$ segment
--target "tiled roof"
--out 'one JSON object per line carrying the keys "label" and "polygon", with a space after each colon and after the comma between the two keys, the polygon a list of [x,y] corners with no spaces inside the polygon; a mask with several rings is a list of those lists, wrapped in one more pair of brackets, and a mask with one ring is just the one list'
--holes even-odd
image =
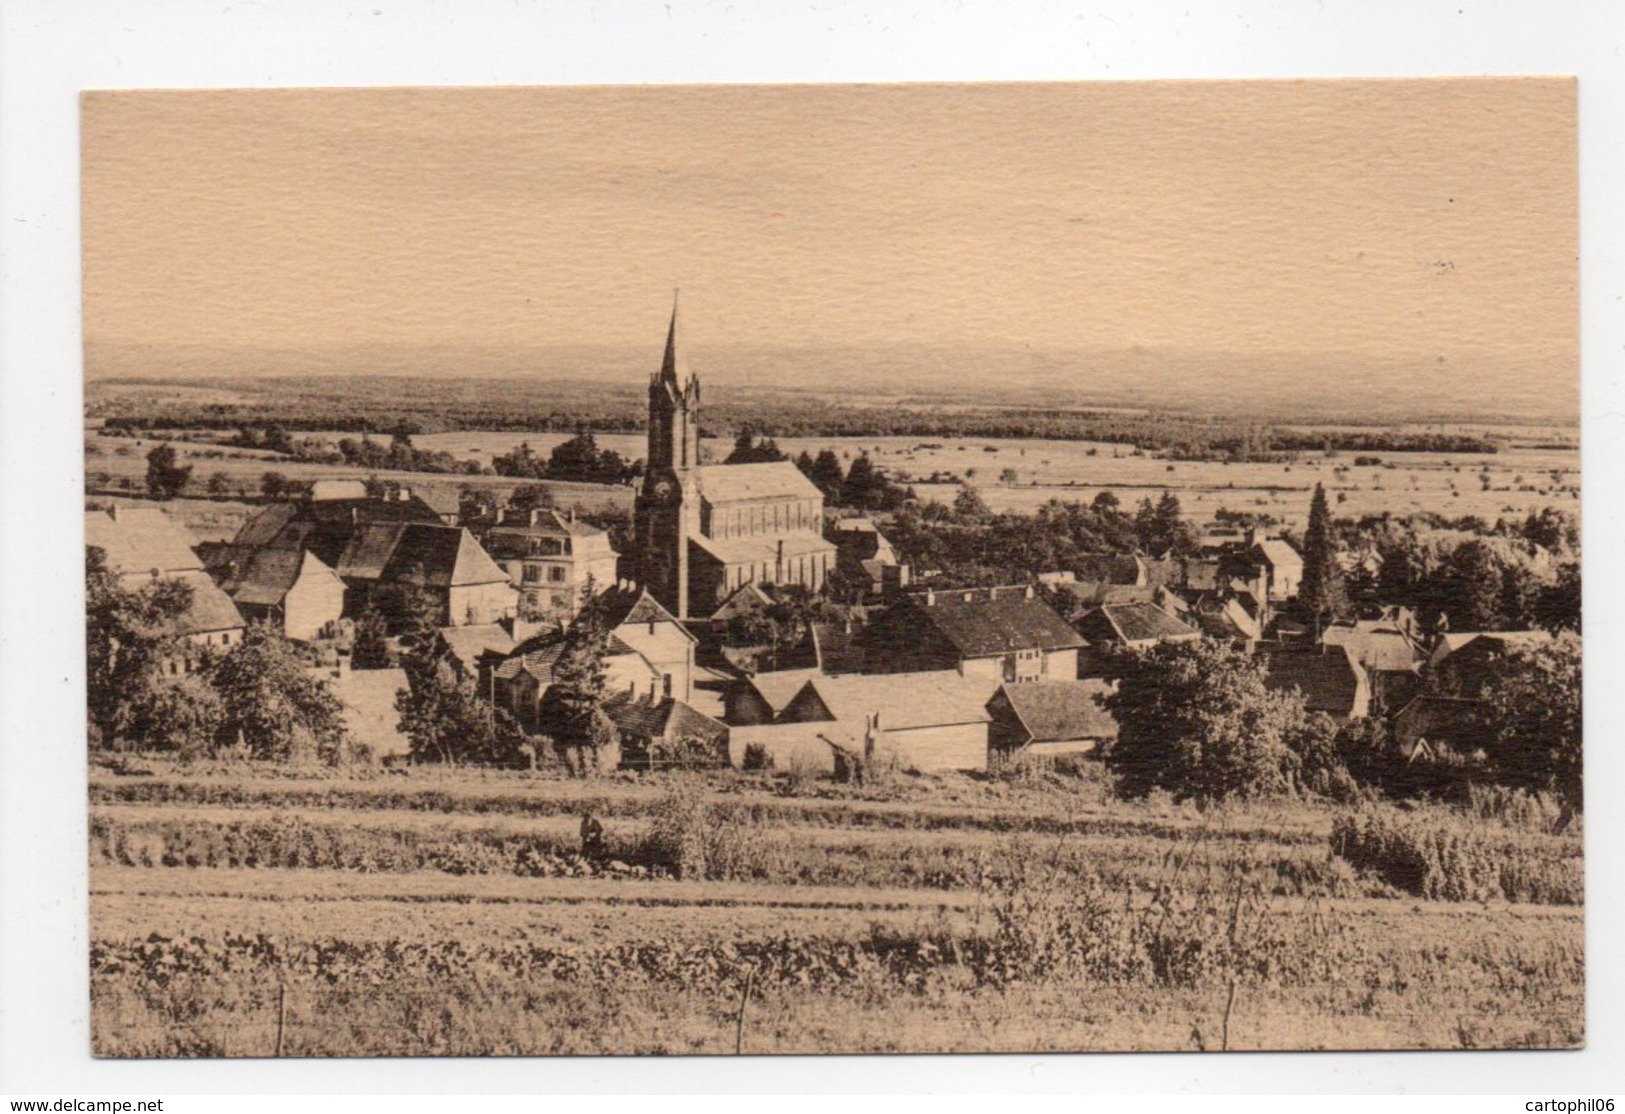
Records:
{"label": "tiled roof", "polygon": [[183,634],[195,634],[238,629],[244,627],[244,621],[234,602],[205,572],[180,572],[173,577],[191,586],[193,590],[192,605],[177,621],[177,630]]}
{"label": "tiled roof", "polygon": [[185,529],[158,508],[136,508],[124,507],[113,513],[102,511],[85,513],[86,545],[99,547],[105,552],[107,570],[116,575],[148,574],[154,570],[162,574],[201,570],[204,564],[192,548],[193,541]]}
{"label": "tiled roof", "polygon": [[406,524],[395,522],[363,524],[354,534],[338,558],[336,569],[340,576],[349,579],[376,580],[382,577],[399,539],[406,529]]}
{"label": "tiled roof", "polygon": [[1109,683],[1101,680],[1039,680],[1001,686],[1000,692],[1031,737],[1030,742],[1060,742],[1094,738],[1114,738],[1117,733],[1117,723],[1099,702],[1113,690]]}
{"label": "tiled roof", "polygon": [[383,578],[438,588],[509,582],[508,575],[485,552],[465,528],[411,522],[403,530],[384,569]]}
{"label": "tiled roof", "polygon": [[1260,645],[1259,652],[1267,671],[1267,684],[1275,689],[1296,689],[1303,694],[1307,708],[1337,716],[1364,714],[1360,698],[1370,693],[1364,671],[1346,647],[1319,647],[1294,644]]}
{"label": "tiled roof", "polygon": [[1200,632],[1150,602],[1132,602],[1119,604],[1106,604],[1089,613],[1080,621],[1079,628],[1083,636],[1094,642],[1121,642],[1130,644],[1152,640],[1198,637]]}
{"label": "tiled roof", "polygon": [[268,547],[253,553],[247,560],[246,565],[228,585],[228,592],[237,603],[255,606],[279,606],[289,591],[303,577],[336,577],[334,571],[312,553]]}
{"label": "tiled roof", "polygon": [[1397,671],[1418,669],[1424,657],[1420,648],[1398,629],[1367,628],[1338,624],[1325,628],[1321,639],[1326,645],[1344,646],[1350,649],[1363,666],[1369,670]]}
{"label": "tiled roof", "polygon": [[488,653],[509,654],[515,649],[515,642],[508,630],[499,624],[492,623],[439,628],[438,635],[450,654],[472,673],[480,657]]}
{"label": "tiled roof", "polygon": [[1078,581],[1083,582],[1092,582],[1109,585],[1134,586],[1147,583],[1147,567],[1142,559],[1132,554],[1100,554],[1086,555],[1079,560],[1076,571]]}
{"label": "tiled roof", "polygon": [[604,710],[622,731],[642,738],[659,739],[673,739],[692,737],[715,741],[726,738],[729,730],[726,725],[698,711],[682,701],[667,697],[657,702],[645,698],[629,697],[623,694],[605,702]]}
{"label": "tiled roof", "polygon": [[1302,569],[1303,562],[1301,555],[1288,543],[1281,539],[1268,538],[1257,541],[1252,548],[1264,558],[1275,569],[1293,568]]}
{"label": "tiled roof", "polygon": [[750,678],[747,683],[755,690],[775,715],[782,711],[809,681],[823,677],[819,669],[798,669],[759,673]]}
{"label": "tiled roof", "polygon": [[1085,641],[1047,604],[1017,588],[1006,588],[989,594],[989,590],[944,591],[913,596],[891,609],[901,617],[893,620],[890,612],[882,624],[893,637],[899,621],[911,624],[919,620],[934,626],[964,657],[971,658],[1007,653],[1024,649],[1061,650],[1081,647]]}
{"label": "tiled roof", "polygon": [[867,716],[879,713],[883,729],[905,730],[944,725],[988,722],[986,703],[995,687],[991,681],[964,677],[954,670],[898,674],[857,674],[814,678],[808,683],[824,707],[842,724],[863,723]]}
{"label": "tiled roof", "polygon": [[698,469],[699,488],[703,498],[713,504],[775,499],[822,500],[822,492],[790,461],[704,466]]}
{"label": "tiled roof", "polygon": [[597,606],[607,626],[612,628],[631,623],[672,623],[681,626],[680,621],[657,601],[643,588],[618,586],[607,590],[597,598]]}

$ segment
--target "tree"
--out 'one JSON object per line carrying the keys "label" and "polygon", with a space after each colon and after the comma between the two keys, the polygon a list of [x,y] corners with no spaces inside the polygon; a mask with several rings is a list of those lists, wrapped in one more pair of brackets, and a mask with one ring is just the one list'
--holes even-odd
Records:
{"label": "tree", "polygon": [[397,692],[396,709],[400,716],[400,729],[410,740],[412,757],[417,762],[471,763],[513,765],[523,757],[524,735],[506,711],[494,707],[478,693],[475,681],[454,669],[448,660],[424,662],[409,670],[409,687]]}
{"label": "tree", "polygon": [[1205,640],[1191,643],[1163,643],[1144,650],[1118,650],[1108,668],[1119,684],[1103,703],[1119,722],[1118,738],[1102,757],[1117,777],[1117,790],[1122,797],[1141,798],[1157,787],[1166,789],[1178,800],[1216,801],[1228,798],[1283,795],[1297,786],[1304,748],[1318,736],[1308,733],[1309,724],[1301,696],[1268,689],[1263,666],[1243,651]]}
{"label": "tree", "polygon": [[1333,618],[1347,608],[1347,596],[1336,558],[1336,544],[1332,532],[1329,506],[1323,485],[1317,483],[1312,497],[1307,526],[1303,541],[1303,572],[1298,591],[1299,608],[1306,614],[1322,620]]}
{"label": "tree", "polygon": [[1117,514],[1121,507],[1121,501],[1114,493],[1108,490],[1103,490],[1097,494],[1091,504],[1091,510],[1098,516],[1105,517]]}
{"label": "tree", "polygon": [[159,691],[173,676],[166,667],[180,660],[185,652],[177,621],[191,608],[193,588],[180,580],[160,579],[133,589],[124,589],[106,567],[104,550],[93,546],[86,550],[88,716],[107,745],[121,740],[161,745],[175,740],[164,732],[170,694]]}
{"label": "tree", "polygon": [[1445,611],[1449,616],[1451,628],[1458,631],[1481,631],[1503,629],[1505,621],[1501,607],[1504,593],[1503,566],[1485,539],[1472,539],[1456,547],[1443,570],[1441,586]]}
{"label": "tree", "polygon": [[242,741],[256,757],[282,760],[335,759],[345,735],[341,705],[325,681],[312,675],[292,643],[266,624],[250,624],[242,641],[215,664],[208,676],[225,705],[221,734],[226,742]]}
{"label": "tree", "polygon": [[262,474],[260,485],[261,492],[265,499],[276,501],[283,498],[290,492],[290,485],[286,476],[281,473],[273,471],[268,471]]}
{"label": "tree", "polygon": [[222,496],[228,494],[231,489],[231,478],[224,472],[216,471],[210,475],[207,484],[207,490],[210,495]]}
{"label": "tree", "polygon": [[1581,566],[1577,560],[1559,565],[1554,582],[1540,590],[1536,613],[1538,625],[1549,631],[1571,630],[1577,634],[1581,631]]}
{"label": "tree", "polygon": [[822,449],[815,458],[808,458],[805,452],[798,457],[797,464],[808,477],[824,494],[826,498],[832,502],[838,502],[844,480],[843,470],[838,457],[832,449]]}
{"label": "tree", "polygon": [[438,630],[443,624],[444,615],[439,601],[424,589],[406,579],[379,587],[371,605],[382,615],[386,630],[398,637],[402,654],[409,659],[425,659],[433,655]]}
{"label": "tree", "polygon": [[765,436],[758,441],[747,427],[736,436],[734,447],[723,463],[728,464],[778,462],[788,459],[778,446],[773,438]]}
{"label": "tree", "polygon": [[368,606],[357,617],[351,653],[351,665],[353,669],[364,670],[387,668],[394,664],[387,638],[387,625],[383,615],[376,607]]}
{"label": "tree", "polygon": [[992,513],[976,487],[966,484],[961,489],[954,501],[953,507],[955,514],[963,518],[975,520],[985,519]]}
{"label": "tree", "polygon": [[1489,732],[1488,756],[1498,779],[1512,786],[1553,792],[1565,806],[1565,814],[1583,809],[1582,758],[1581,643],[1577,634],[1564,633],[1549,642],[1511,646],[1499,659],[1483,695],[1484,722]]}
{"label": "tree", "polygon": [[184,466],[178,465],[178,454],[172,445],[165,443],[155,447],[146,455],[147,465],[146,481],[149,492],[158,499],[167,500],[176,497],[185,487],[193,470],[191,465]]}
{"label": "tree", "polygon": [[553,669],[553,682],[544,699],[542,714],[551,726],[549,732],[561,748],[574,757],[572,768],[582,772],[598,769],[600,750],[616,740],[616,732],[603,707],[606,695],[606,665],[608,634],[596,605],[589,601],[566,632],[561,653]]}
{"label": "tree", "polygon": [[549,488],[539,484],[525,484],[515,488],[508,498],[508,507],[520,515],[528,515],[533,509],[552,509],[555,505],[555,500]]}

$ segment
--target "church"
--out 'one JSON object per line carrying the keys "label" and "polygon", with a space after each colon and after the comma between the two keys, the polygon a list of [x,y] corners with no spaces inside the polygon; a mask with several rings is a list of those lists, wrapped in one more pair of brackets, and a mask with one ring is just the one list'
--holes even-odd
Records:
{"label": "church", "polygon": [[795,585],[819,591],[836,564],[837,548],[823,537],[823,494],[792,462],[703,465],[700,458],[700,381],[688,369],[681,342],[677,308],[674,304],[662,366],[650,381],[647,462],[634,513],[638,577],[653,597],[680,619],[708,617],[721,601],[745,584]]}

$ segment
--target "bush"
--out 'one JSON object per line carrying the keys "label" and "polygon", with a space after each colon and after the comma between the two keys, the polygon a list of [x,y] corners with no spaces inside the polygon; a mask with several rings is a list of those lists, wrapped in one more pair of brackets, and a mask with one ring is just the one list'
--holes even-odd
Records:
{"label": "bush", "polygon": [[1408,816],[1389,809],[1370,808],[1336,819],[1331,836],[1332,851],[1355,867],[1406,893],[1431,900],[1482,901],[1499,897],[1509,901],[1565,905],[1583,903],[1583,875],[1578,843],[1567,844],[1558,838],[1504,832],[1499,840],[1484,824],[1446,813]]}
{"label": "bush", "polygon": [[742,769],[746,771],[772,771],[775,767],[774,758],[764,743],[748,743],[745,748],[742,760]]}

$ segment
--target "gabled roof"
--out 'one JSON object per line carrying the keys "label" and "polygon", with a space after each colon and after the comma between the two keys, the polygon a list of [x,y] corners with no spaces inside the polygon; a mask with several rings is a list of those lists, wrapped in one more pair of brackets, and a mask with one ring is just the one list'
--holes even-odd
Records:
{"label": "gabled roof", "polygon": [[1364,670],[1347,647],[1321,647],[1296,644],[1269,644],[1259,646],[1259,654],[1267,670],[1266,683],[1274,689],[1296,689],[1303,695],[1307,709],[1341,717],[1364,715],[1369,699],[1369,682]]}
{"label": "gabled roof", "polygon": [[1418,669],[1424,659],[1421,648],[1398,629],[1356,625],[1335,624],[1326,628],[1322,635],[1322,642],[1328,645],[1345,646],[1353,652],[1357,660],[1368,670],[1397,671]]}
{"label": "gabled roof", "polygon": [[597,606],[606,626],[612,629],[628,624],[667,623],[674,624],[687,633],[686,628],[670,611],[665,608],[643,587],[617,586],[606,591],[597,598]]}
{"label": "gabled roof", "polygon": [[[502,679],[511,679],[523,671],[545,684],[552,684],[554,667],[564,652],[567,639],[562,632],[551,632],[527,640],[512,648],[508,655],[494,670],[495,676]],[[606,657],[613,658],[630,655],[641,659],[643,655],[612,634],[607,638]]]}
{"label": "gabled roof", "polygon": [[1276,569],[1295,568],[1301,569],[1303,565],[1302,557],[1290,544],[1281,539],[1265,538],[1254,543],[1252,551],[1262,557],[1271,567]]}
{"label": "gabled roof", "polygon": [[713,504],[779,499],[822,500],[824,494],[790,461],[703,466],[697,470],[700,493],[705,500]]}
{"label": "gabled roof", "polygon": [[312,552],[268,548],[254,552],[236,577],[226,585],[228,592],[238,604],[272,607],[281,605],[288,592],[302,579],[308,577],[338,579],[337,574]]}
{"label": "gabled roof", "polygon": [[869,715],[880,714],[882,729],[906,730],[936,726],[987,722],[990,718],[985,706],[993,687],[987,680],[962,677],[955,669],[901,674],[856,674],[811,678],[791,702],[797,704],[815,698],[835,720],[844,724],[863,723]]}
{"label": "gabled roof", "polygon": [[1148,569],[1143,559],[1133,554],[1097,554],[1082,556],[1077,564],[1076,573],[1078,581],[1118,586],[1134,586],[1145,585],[1148,581]]}
{"label": "gabled roof", "polygon": [[193,541],[187,531],[160,509],[121,507],[111,511],[85,512],[86,545],[98,547],[105,552],[107,570],[116,575],[148,574],[155,570],[164,575],[201,570],[204,565],[192,547]]}
{"label": "gabled roof", "polygon": [[176,629],[183,634],[197,634],[239,629],[245,625],[242,615],[230,597],[204,572],[181,572],[172,577],[191,586],[193,590],[191,607],[177,620]]}
{"label": "gabled roof", "polygon": [[397,522],[382,522],[361,525],[342,551],[335,566],[340,576],[349,579],[376,580],[382,577],[399,539],[406,529],[406,524]]}
{"label": "gabled roof", "polygon": [[383,579],[439,588],[445,588],[509,582],[508,574],[497,565],[465,528],[409,522],[400,534],[383,572]]}
{"label": "gabled roof", "polygon": [[438,628],[438,636],[448,651],[468,673],[474,673],[480,658],[488,654],[509,655],[517,645],[508,630],[500,624],[492,623]]}
{"label": "gabled roof", "polygon": [[726,725],[674,698],[665,698],[658,701],[622,694],[605,702],[604,710],[622,732],[646,739],[673,739],[695,737],[710,741],[725,739],[730,731]]}
{"label": "gabled roof", "polygon": [[752,688],[775,715],[781,712],[808,683],[823,676],[819,669],[799,669],[758,673],[744,682]]}
{"label": "gabled roof", "polygon": [[941,591],[909,597],[892,608],[881,622],[892,635],[898,623],[911,624],[920,621],[934,628],[966,659],[1033,649],[1053,651],[1083,647],[1085,641],[1049,605],[1018,588]]}
{"label": "gabled roof", "polygon": [[[999,692],[1034,743],[1061,742],[1089,739],[1115,738],[1118,728],[1115,719],[1099,702],[1113,690],[1111,684],[1101,680],[1038,680],[1029,682],[1002,685]],[[989,708],[996,708],[1000,698],[996,695],[989,703]]]}
{"label": "gabled roof", "polygon": [[1084,616],[1079,623],[1079,632],[1091,642],[1117,642],[1132,644],[1154,640],[1199,638],[1200,632],[1152,603],[1146,602],[1131,602],[1118,604],[1105,604]]}

